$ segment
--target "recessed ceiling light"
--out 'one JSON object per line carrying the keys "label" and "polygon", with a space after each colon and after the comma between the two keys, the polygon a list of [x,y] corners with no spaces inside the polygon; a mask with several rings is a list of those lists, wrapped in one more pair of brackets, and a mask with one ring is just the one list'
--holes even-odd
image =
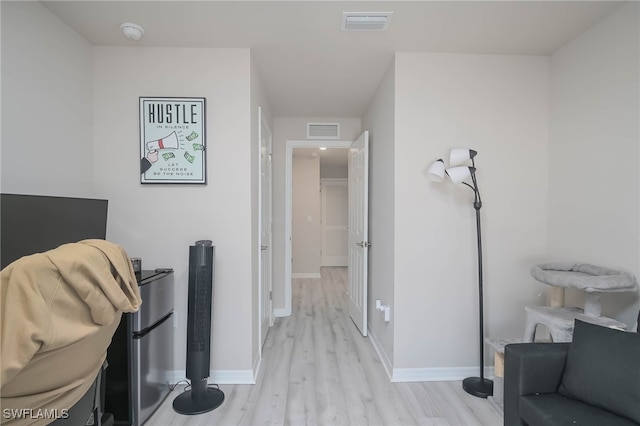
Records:
{"label": "recessed ceiling light", "polygon": [[392,16],[393,12],[343,12],[342,21],[342,31],[386,31]]}

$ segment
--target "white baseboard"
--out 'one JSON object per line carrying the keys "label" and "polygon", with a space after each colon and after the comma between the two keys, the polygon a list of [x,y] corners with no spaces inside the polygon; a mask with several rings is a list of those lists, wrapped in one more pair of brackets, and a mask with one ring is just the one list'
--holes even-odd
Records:
{"label": "white baseboard", "polygon": [[[208,384],[254,384],[256,383],[253,370],[211,370],[208,380]],[[186,370],[173,370],[173,378],[172,385],[182,380],[186,380]]]}
{"label": "white baseboard", "polygon": [[278,318],[281,317],[287,317],[291,316],[291,311],[284,308],[277,308],[279,309],[274,309],[274,317]]}
{"label": "white baseboard", "polygon": [[[441,381],[457,381],[462,380],[468,377],[479,376],[479,369],[476,367],[460,367],[438,368],[393,368],[393,365],[382,345],[370,326],[368,328],[368,335],[373,346],[380,359],[384,369],[391,382],[418,382]],[[485,367],[484,373],[486,378],[493,378],[494,374],[494,367]]]}
{"label": "white baseboard", "polygon": [[319,279],[321,278],[321,274],[319,273],[292,273],[292,277],[293,279],[300,278],[304,278]]}
{"label": "white baseboard", "polygon": [[257,383],[258,374],[259,374],[262,362],[262,357],[260,353],[259,352],[254,360],[253,367],[253,383]]}
{"label": "white baseboard", "polygon": [[[468,377],[479,376],[479,371],[478,367],[452,367],[448,368],[394,368],[391,382],[401,382],[456,381],[462,380]],[[494,367],[485,367],[485,377],[490,378],[494,377]]]}
{"label": "white baseboard", "polygon": [[392,363],[387,354],[384,350],[380,342],[370,326],[368,326],[368,335],[374,349],[378,355],[380,359],[384,369],[389,379],[392,380],[392,374],[393,368]]}

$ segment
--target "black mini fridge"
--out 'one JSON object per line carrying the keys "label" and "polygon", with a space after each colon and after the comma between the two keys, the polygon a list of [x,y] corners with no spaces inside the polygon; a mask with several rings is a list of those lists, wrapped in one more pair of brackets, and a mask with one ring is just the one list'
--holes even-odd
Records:
{"label": "black mini fridge", "polygon": [[142,270],[138,279],[142,303],[138,312],[123,315],[121,322],[114,335],[107,354],[108,367],[106,372],[105,395],[105,413],[112,413],[116,425],[139,426],[145,423],[166,397],[170,391],[173,369],[173,307],[174,291],[173,272],[169,270],[160,270],[154,271]]}

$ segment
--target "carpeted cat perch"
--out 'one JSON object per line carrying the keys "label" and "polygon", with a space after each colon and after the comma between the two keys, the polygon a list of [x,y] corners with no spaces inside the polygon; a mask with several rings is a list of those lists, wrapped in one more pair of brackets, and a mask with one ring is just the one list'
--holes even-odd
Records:
{"label": "carpeted cat perch", "polygon": [[[601,315],[601,305],[600,300],[603,293],[616,292],[632,292],[638,290],[638,283],[635,276],[626,272],[613,270],[588,264],[564,263],[545,263],[531,267],[531,276],[541,283],[553,286],[552,307],[526,307],[526,314],[525,341],[533,341],[536,324],[542,324],[547,326],[554,341],[571,341],[572,337],[574,320],[577,319],[609,327],[626,329],[626,324]],[[568,288],[575,288],[585,292],[585,298],[584,309],[564,307],[564,291]]]}
{"label": "carpeted cat perch", "polygon": [[636,291],[638,286],[636,278],[627,272],[617,271],[588,264],[546,263],[531,267],[531,277],[542,283],[562,288],[573,288],[585,291],[584,314],[599,317],[601,313],[600,298],[604,292],[629,292]]}

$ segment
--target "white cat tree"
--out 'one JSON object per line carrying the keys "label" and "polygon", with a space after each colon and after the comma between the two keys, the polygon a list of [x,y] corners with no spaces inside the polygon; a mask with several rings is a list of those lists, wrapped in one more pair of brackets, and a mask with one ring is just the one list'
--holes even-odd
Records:
{"label": "white cat tree", "polygon": [[[626,324],[601,315],[602,310],[600,301],[603,293],[616,292],[629,292],[637,290],[638,285],[635,277],[628,273],[585,264],[548,263],[537,265],[531,268],[531,274],[533,278],[542,283],[553,286],[550,306],[525,307],[526,319],[524,338],[524,342],[530,342],[534,340],[536,326],[541,323],[547,327],[554,342],[567,342],[572,340],[574,323],[576,319],[608,327],[617,328],[623,330],[627,328]],[[574,288],[584,291],[584,309],[572,307],[564,307],[564,296],[566,288]]]}

